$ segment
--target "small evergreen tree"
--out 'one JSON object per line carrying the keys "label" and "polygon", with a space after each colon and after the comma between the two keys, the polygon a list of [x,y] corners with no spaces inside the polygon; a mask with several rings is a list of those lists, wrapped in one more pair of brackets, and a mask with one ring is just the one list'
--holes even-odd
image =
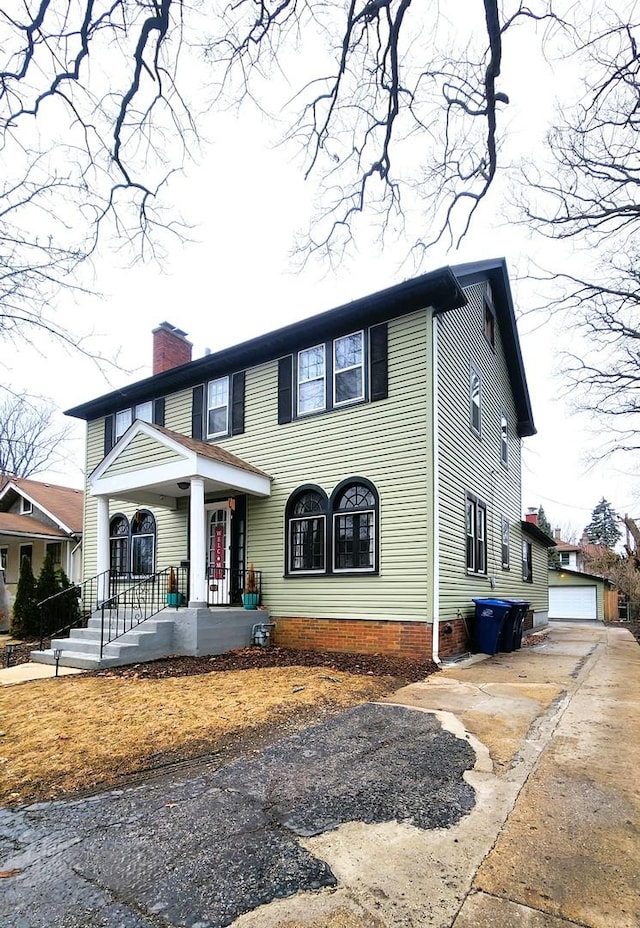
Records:
{"label": "small evergreen tree", "polygon": [[[36,602],[41,603],[58,593],[61,588],[51,553],[47,552],[41,567],[36,586]],[[38,633],[46,636],[57,630],[63,623],[59,621],[58,612],[61,604],[56,600],[45,602],[39,608],[39,620],[42,624],[42,630],[38,629]]]}
{"label": "small evergreen tree", "polygon": [[[551,538],[554,538],[553,530],[542,506],[540,506],[538,513],[538,525],[541,530]],[[560,567],[560,559],[557,547],[548,548],[548,562],[550,567]]]}
{"label": "small evergreen tree", "polygon": [[38,616],[36,606],[37,601],[36,594],[36,585],[29,557],[23,557],[20,568],[20,573],[13,606],[11,632],[14,637],[23,639],[34,637],[38,634]]}
{"label": "small evergreen tree", "polygon": [[591,522],[585,528],[585,534],[591,543],[601,545],[612,550],[621,538],[621,532],[618,526],[618,518],[610,503],[603,497],[593,510]]}
{"label": "small evergreen tree", "polygon": [[65,625],[76,625],[80,617],[79,594],[79,588],[72,584],[62,568],[58,568],[56,572],[60,591],[68,590],[68,592],[60,597],[63,611],[63,620],[60,626]]}

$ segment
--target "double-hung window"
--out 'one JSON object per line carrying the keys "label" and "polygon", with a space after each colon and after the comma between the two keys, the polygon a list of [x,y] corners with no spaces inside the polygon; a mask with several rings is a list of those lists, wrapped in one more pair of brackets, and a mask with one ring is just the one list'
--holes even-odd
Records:
{"label": "double-hung window", "polygon": [[342,405],[364,399],[364,332],[360,331],[335,340],[333,344],[334,388],[334,406]]}
{"label": "double-hung window", "polygon": [[481,406],[482,392],[481,377],[478,371],[472,367],[470,373],[470,422],[472,430],[479,436],[481,433]]}
{"label": "double-hung window", "polygon": [[132,423],[133,420],[131,408],[127,408],[116,413],[115,418],[115,428],[114,441],[116,442],[121,438]]}
{"label": "double-hung window", "polygon": [[325,345],[318,345],[298,353],[297,388],[297,410],[299,416],[326,409],[326,356]]}
{"label": "double-hung window", "polygon": [[486,505],[472,494],[467,494],[466,503],[466,565],[468,573],[486,575],[487,569],[486,509]]}
{"label": "double-hung window", "polygon": [[508,464],[508,420],[505,412],[501,415],[500,438],[500,455],[501,463],[506,467]]}
{"label": "double-hung window", "polygon": [[207,438],[213,438],[228,434],[229,430],[229,377],[222,377],[208,383],[207,392]]}

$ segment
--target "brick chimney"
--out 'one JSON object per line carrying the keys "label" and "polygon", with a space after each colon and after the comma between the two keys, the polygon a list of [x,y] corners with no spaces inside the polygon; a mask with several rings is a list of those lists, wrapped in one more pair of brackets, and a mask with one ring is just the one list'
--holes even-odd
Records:
{"label": "brick chimney", "polygon": [[187,333],[165,321],[153,330],[153,375],[157,374],[192,361],[192,344],[185,337]]}
{"label": "brick chimney", "polygon": [[525,518],[527,522],[534,524],[536,526],[538,526],[538,509],[530,507],[527,511]]}

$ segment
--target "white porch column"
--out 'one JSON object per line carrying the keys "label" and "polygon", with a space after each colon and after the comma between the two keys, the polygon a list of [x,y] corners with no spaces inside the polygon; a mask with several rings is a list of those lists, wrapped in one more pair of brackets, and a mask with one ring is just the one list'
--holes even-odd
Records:
{"label": "white porch column", "polygon": [[96,572],[100,578],[97,592],[99,601],[107,599],[109,594],[108,571],[110,567],[109,544],[109,498],[100,496],[97,500],[97,555]]}
{"label": "white porch column", "polygon": [[194,476],[191,480],[190,511],[190,574],[189,607],[205,607],[207,603],[206,550],[206,533],[204,479]]}

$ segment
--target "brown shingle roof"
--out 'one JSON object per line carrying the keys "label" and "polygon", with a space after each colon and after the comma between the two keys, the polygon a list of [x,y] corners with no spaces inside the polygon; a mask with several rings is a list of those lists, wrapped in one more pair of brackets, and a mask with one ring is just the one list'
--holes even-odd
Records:
{"label": "brown shingle roof", "polygon": [[261,476],[270,477],[265,472],[241,459],[218,445],[207,443],[184,435],[154,424],[152,428],[165,435],[195,453]]}
{"label": "brown shingle roof", "polygon": [[0,534],[15,534],[36,537],[52,537],[69,538],[68,534],[56,527],[46,524],[28,516],[12,513],[0,512]]}
{"label": "brown shingle roof", "polygon": [[[37,481],[25,478],[9,477],[6,482],[13,484],[20,492],[30,499],[40,508],[49,513],[66,526],[74,533],[82,534],[83,522],[84,494],[82,490],[64,487],[50,483]],[[37,520],[28,520],[32,523]]]}

